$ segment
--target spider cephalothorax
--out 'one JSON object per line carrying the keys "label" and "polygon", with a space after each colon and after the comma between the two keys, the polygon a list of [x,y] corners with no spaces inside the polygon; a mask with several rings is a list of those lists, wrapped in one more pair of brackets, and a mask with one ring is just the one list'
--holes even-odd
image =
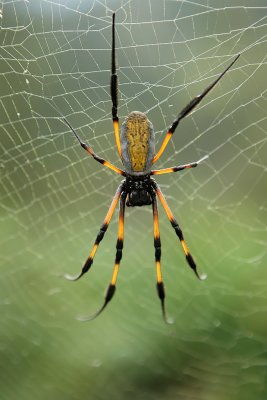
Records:
{"label": "spider cephalothorax", "polygon": [[118,100],[118,93],[115,54],[115,14],[113,14],[112,25],[112,47],[111,80],[110,88],[111,92],[113,124],[117,149],[125,170],[119,168],[95,154],[93,150],[81,140],[76,132],[63,116],[63,119],[73,132],[80,144],[94,159],[115,172],[125,177],[124,181],[119,185],[96,239],[92,249],[82,269],[81,273],[73,277],[66,275],[68,280],[76,280],[89,270],[92,264],[98,247],[106,232],[115,209],[118,203],[120,204],[119,217],[118,235],[114,268],[111,280],[107,290],[103,306],[93,315],[81,319],[86,320],[93,319],[102,312],[115,293],[117,278],[122,255],[124,232],[124,223],[125,205],[132,207],[139,206],[152,205],[153,215],[154,241],[157,284],[157,292],[161,302],[163,316],[166,322],[164,302],[165,294],[160,262],[161,256],[161,246],[157,202],[158,197],[175,232],[178,237],[185,255],[187,263],[199,279],[201,278],[197,271],[195,262],[185,242],[181,228],[172,213],[159,186],[150,176],[179,171],[188,168],[196,167],[206,156],[195,162],[158,170],[152,170],[152,165],[160,158],[180,121],[190,113],[219,81],[240,56],[238,54],[228,67],[199,95],[193,98],[180,112],[171,125],[158,152],[155,155],[154,132],[152,124],[144,113],[136,111],[130,113],[123,123],[120,136],[119,131],[119,119],[117,114]]}
{"label": "spider cephalothorax", "polygon": [[127,195],[126,201],[126,205],[130,207],[138,206],[151,205],[152,201],[151,195],[153,190],[152,185],[152,180],[149,175],[137,176],[130,175],[126,177],[125,184],[125,188]]}

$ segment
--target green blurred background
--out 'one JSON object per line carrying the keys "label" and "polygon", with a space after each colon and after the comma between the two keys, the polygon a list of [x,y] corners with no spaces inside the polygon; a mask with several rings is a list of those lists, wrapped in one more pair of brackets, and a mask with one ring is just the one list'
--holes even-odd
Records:
{"label": "green blurred background", "polygon": [[[235,1],[234,5],[225,0],[196,2],[159,0],[63,1],[1,1],[0,114],[1,231],[0,336],[0,399],[140,399],[241,400],[267,399],[267,362],[266,159],[267,155],[266,134],[266,62],[267,8],[263,1]],[[239,60],[197,110],[181,124],[157,167],[164,167],[197,160],[208,153],[209,159],[196,169],[157,178],[180,224],[201,272],[207,273],[209,279],[200,283],[188,268],[178,241],[160,207],[160,222],[162,241],[162,265],[167,294],[166,308],[174,323],[167,326],[162,320],[155,284],[152,214],[149,207],[127,210],[124,254],[115,297],[102,315],[91,323],[80,323],[75,316],[93,313],[103,303],[103,293],[111,276],[115,253],[118,213],[116,212],[90,272],[78,282],[70,283],[62,279],[63,273],[78,273],[91,248],[120,178],[94,161],[84,153],[60,118],[59,110],[99,155],[120,166],[116,151],[111,119],[111,102],[109,96],[111,25],[112,11],[116,11],[117,55],[120,90],[119,114],[122,120],[131,110],[145,111],[154,125],[158,146],[171,122],[190,98],[199,93],[226,67],[237,53],[241,53]]]}

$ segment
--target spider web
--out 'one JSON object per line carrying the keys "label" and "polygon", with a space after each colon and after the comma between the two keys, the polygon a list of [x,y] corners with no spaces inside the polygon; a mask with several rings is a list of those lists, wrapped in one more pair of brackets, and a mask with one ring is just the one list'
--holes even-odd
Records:
{"label": "spider web", "polygon": [[[192,1],[150,0],[85,1],[11,0],[0,2],[1,38],[0,59],[1,117],[1,289],[0,293],[1,315],[0,341],[1,363],[1,399],[107,399],[241,399],[266,399],[267,330],[266,307],[266,127],[266,65],[267,9],[264,1]],[[157,149],[174,118],[192,97],[198,94],[240,53],[238,61],[194,112],[181,123],[162,157],[157,163],[157,168],[192,162],[208,154],[208,159],[194,170],[156,177],[178,221],[201,272],[209,276],[205,283],[197,281],[187,265],[176,236],[160,207],[163,276],[166,287],[166,308],[174,323],[168,327],[162,322],[155,284],[152,218],[150,207],[126,209],[125,244],[116,295],[101,317],[86,325],[75,320],[75,315],[92,313],[103,303],[103,291],[110,279],[114,262],[118,214],[117,210],[96,256],[92,270],[78,282],[70,283],[61,278],[64,273],[78,273],[92,246],[105,214],[121,178],[97,163],[82,150],[61,117],[61,112],[97,154],[120,167],[112,126],[109,90],[111,45],[111,14],[116,11],[116,41],[120,96],[119,105],[120,122],[134,109],[145,112],[154,125]]]}

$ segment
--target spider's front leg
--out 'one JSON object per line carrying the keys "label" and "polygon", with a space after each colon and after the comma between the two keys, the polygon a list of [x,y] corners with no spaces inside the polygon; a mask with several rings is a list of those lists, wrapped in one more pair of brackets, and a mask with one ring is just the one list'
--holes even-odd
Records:
{"label": "spider's front leg", "polygon": [[168,143],[176,129],[181,120],[191,113],[195,108],[204,98],[216,85],[221,79],[237,60],[239,58],[240,54],[238,54],[226,69],[200,94],[192,99],[181,111],[173,122],[168,131],[159,150],[153,159],[152,163],[155,163],[160,157],[164,151]]}
{"label": "spider's front leg", "polygon": [[103,165],[107,167],[117,173],[123,176],[125,176],[125,172],[112,164],[108,161],[100,157],[85,143],[81,140],[78,134],[64,116],[63,119],[65,123],[66,123],[73,133],[78,141],[82,148],[88,152],[94,159]]}
{"label": "spider's front leg", "polygon": [[120,139],[119,132],[119,119],[117,111],[118,107],[118,78],[116,70],[116,66],[115,45],[115,13],[113,13],[112,18],[112,43],[111,66],[111,73],[110,88],[110,92],[112,103],[112,115],[114,131],[116,143],[119,155],[122,160],[122,155]]}

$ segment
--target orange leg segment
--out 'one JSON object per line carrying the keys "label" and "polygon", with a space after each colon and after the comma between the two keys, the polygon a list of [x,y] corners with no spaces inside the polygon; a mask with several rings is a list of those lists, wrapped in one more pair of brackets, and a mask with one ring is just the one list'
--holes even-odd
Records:
{"label": "orange leg segment", "polygon": [[178,115],[177,117],[173,122],[167,133],[159,150],[156,154],[151,163],[155,163],[160,157],[164,151],[167,145],[178,125],[180,121],[193,111],[194,109],[201,101],[215,86],[225,74],[232,66],[237,60],[239,58],[240,54],[238,54],[226,69],[199,95],[193,98],[182,110]]}
{"label": "orange leg segment", "polygon": [[82,317],[78,318],[82,321],[88,321],[93,319],[97,317],[102,312],[113,297],[116,289],[116,283],[119,270],[120,262],[122,257],[122,253],[124,236],[124,219],[125,209],[126,193],[122,192],[120,200],[119,222],[118,229],[118,237],[116,247],[116,254],[114,267],[111,282],[108,287],[105,297],[104,303],[100,309],[94,314],[90,316]]}
{"label": "orange leg segment", "polygon": [[162,279],[161,264],[160,262],[161,258],[161,243],[160,236],[159,221],[158,214],[157,199],[155,193],[153,193],[152,196],[153,221],[154,238],[155,258],[156,267],[157,285],[157,290],[158,296],[161,302],[162,313],[164,321],[168,323],[168,321],[166,317],[165,306],[165,293],[164,284]]}
{"label": "orange leg segment", "polygon": [[123,184],[123,182],[118,188],[113,199],[102,225],[101,226],[92,249],[83,267],[81,272],[76,276],[71,276],[67,274],[66,273],[65,278],[72,281],[76,281],[77,280],[89,270],[93,263],[94,257],[98,248],[99,245],[105,234],[107,230],[114,212],[120,198],[122,192]]}
{"label": "orange leg segment", "polygon": [[163,194],[160,188],[157,184],[158,183],[154,182],[153,186],[160,201],[166,213],[169,220],[177,235],[179,239],[185,255],[188,265],[191,267],[198,279],[202,280],[205,279],[205,276],[201,276],[197,271],[197,267],[194,260],[184,239],[182,231],[175,218],[171,211]]}

